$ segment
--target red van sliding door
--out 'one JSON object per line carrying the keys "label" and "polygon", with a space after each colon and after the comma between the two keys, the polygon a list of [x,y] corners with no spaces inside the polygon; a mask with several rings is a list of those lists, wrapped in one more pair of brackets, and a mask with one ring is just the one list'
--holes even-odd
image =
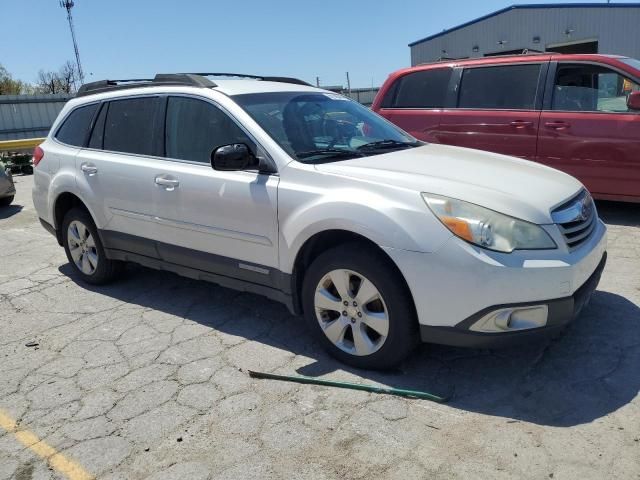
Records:
{"label": "red van sliding door", "polygon": [[446,109],[441,113],[439,130],[435,135],[437,142],[510,155],[532,160],[536,159],[536,152],[542,94],[548,62],[541,63],[525,63],[470,67],[462,69],[458,92],[457,108]]}

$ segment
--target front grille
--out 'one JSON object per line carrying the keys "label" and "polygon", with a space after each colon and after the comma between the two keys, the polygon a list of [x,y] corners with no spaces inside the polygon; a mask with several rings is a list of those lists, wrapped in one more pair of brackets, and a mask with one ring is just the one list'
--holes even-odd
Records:
{"label": "front grille", "polygon": [[587,241],[595,229],[597,222],[597,215],[595,206],[591,196],[585,189],[577,195],[552,211],[552,219],[558,226],[564,238],[569,250],[574,250]]}

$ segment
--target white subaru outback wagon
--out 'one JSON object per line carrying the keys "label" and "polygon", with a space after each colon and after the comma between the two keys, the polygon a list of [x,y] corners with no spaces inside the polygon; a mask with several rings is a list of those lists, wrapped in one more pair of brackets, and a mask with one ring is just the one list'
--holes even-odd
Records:
{"label": "white subaru outback wagon", "polygon": [[139,81],[102,81],[88,84],[64,107],[45,142],[34,152],[35,175],[33,199],[43,226],[57,237],[77,275],[87,283],[100,284],[114,279],[126,261],[263,295],[284,303],[293,313],[302,314],[320,342],[337,358],[356,367],[388,368],[406,357],[419,340],[459,346],[494,347],[556,333],[578,315],[597,285],[606,260],[606,229],[587,190],[573,177],[536,163],[490,153],[420,142],[363,106],[344,97],[291,78],[222,74],[170,74]]}

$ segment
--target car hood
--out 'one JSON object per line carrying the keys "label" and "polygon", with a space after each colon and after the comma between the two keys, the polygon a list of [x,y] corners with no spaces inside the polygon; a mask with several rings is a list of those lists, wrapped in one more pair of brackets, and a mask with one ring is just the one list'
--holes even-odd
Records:
{"label": "car hood", "polygon": [[539,224],[552,224],[551,210],[579,192],[583,186],[579,181],[567,174],[534,162],[497,154],[464,148],[433,144],[420,147],[349,160],[317,165],[317,170],[324,173],[335,174],[375,183],[380,183],[401,188],[447,196],[476,204],[520,219]]}

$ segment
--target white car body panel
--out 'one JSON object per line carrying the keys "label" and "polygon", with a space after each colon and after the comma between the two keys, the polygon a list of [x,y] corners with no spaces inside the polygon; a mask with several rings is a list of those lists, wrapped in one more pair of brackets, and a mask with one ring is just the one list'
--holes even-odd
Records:
{"label": "white car body panel", "polygon": [[157,239],[163,242],[200,251],[275,268],[279,267],[278,263],[277,192],[279,177],[241,171],[231,172],[214,171],[210,166],[166,161],[159,161],[154,171],[154,176],[165,175],[179,180],[180,184],[175,190],[169,191],[154,185],[155,193]]}
{"label": "white car body panel", "polygon": [[421,192],[426,192],[464,200],[514,217],[538,224],[553,224],[550,215],[551,209],[565,201],[583,188],[579,181],[566,174],[537,163],[492,153],[437,144],[429,144],[422,147],[368,157],[349,160],[318,166],[319,170],[353,178],[369,180]]}

